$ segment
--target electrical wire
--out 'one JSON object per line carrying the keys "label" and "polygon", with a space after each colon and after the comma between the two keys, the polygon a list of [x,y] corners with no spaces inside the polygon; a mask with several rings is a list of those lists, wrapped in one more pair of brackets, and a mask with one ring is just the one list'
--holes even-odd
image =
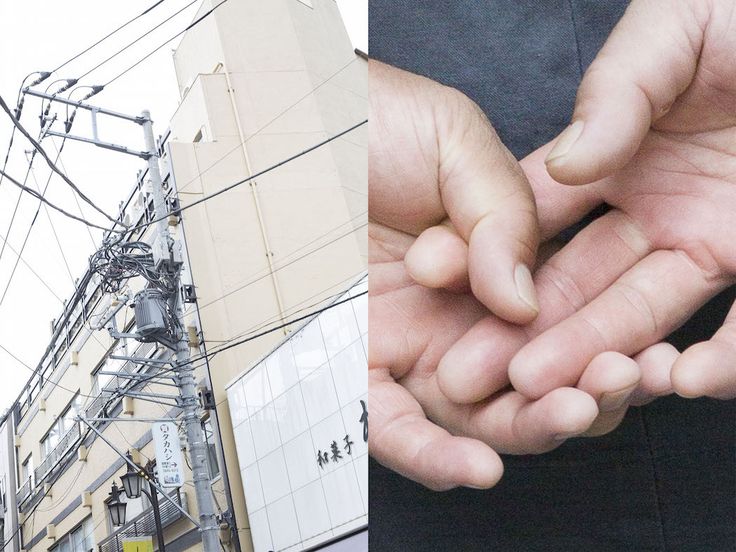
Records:
{"label": "electrical wire", "polygon": [[147,36],[184,11],[199,1],[200,0],[194,0],[187,4],[179,10],[149,30],[145,33],[129,43],[125,46],[114,53],[77,78],[78,81],[82,80],[90,74],[109,62],[110,61]]}
{"label": "electrical wire", "polygon": [[279,330],[304,320],[311,318],[340,305],[351,301],[368,293],[368,291],[364,291],[346,299],[334,302],[327,306],[292,320],[286,323],[281,324],[253,335],[233,342],[226,345],[214,348],[212,351],[205,354],[201,354],[190,358],[187,362],[194,362],[205,359],[209,360],[216,355],[225,351]]}
{"label": "electrical wire", "polygon": [[[115,225],[120,225],[124,226],[121,222],[112,217],[99,207],[91,200],[53,163],[48,155],[38,142],[34,139],[15,117],[11,112],[1,95],[0,97],[0,107],[6,114],[17,129],[30,141],[33,146],[44,159],[51,169],[56,173],[78,194],[80,198],[94,208],[97,212],[101,214]],[[6,178],[9,178],[6,173]]]}
{"label": "electrical wire", "polygon": [[[77,221],[90,227],[102,230],[108,232],[113,232],[119,234],[123,234],[126,232],[121,230],[107,228],[96,224],[73,214],[56,205],[43,197],[37,192],[31,188],[27,187],[4,171],[0,169],[0,174],[22,190],[58,212],[69,218]],[[122,224],[118,222],[117,224]]]}
{"label": "electrical wire", "polygon": [[[85,215],[81,205],[78,197],[76,194],[72,194],[81,217],[85,219]],[[91,228],[88,226],[86,226],[86,230],[90,239],[93,250],[97,244],[91,232]],[[59,164],[64,172],[68,174],[68,172],[65,167],[62,159],[59,157]],[[56,152],[58,152],[56,145],[52,140],[52,144]]]}
{"label": "electrical wire", "polygon": [[[56,293],[48,284],[38,273],[26,260],[21,258],[21,261],[26,267],[46,288],[59,302],[63,304],[64,300],[56,294]],[[8,243],[7,236],[0,235],[0,239],[15,255],[18,255],[18,251],[14,247]]]}
{"label": "electrical wire", "polygon": [[156,223],[167,219],[173,215],[178,215],[182,212],[231,190],[243,184],[255,179],[314,151],[330,143],[355,130],[368,122],[366,119],[323,140],[318,143],[311,146],[306,149],[268,167],[245,178],[226,186],[223,188],[196,200],[191,203],[179,208],[171,210],[169,214],[154,219],[146,223],[136,226],[127,228],[129,232],[134,232],[148,227]]}
{"label": "electrical wire", "polygon": [[351,235],[358,230],[367,226],[368,222],[365,222],[356,227],[305,253],[277,267],[263,275],[257,277],[231,290],[219,297],[201,306],[203,308],[212,304],[257,282],[286,267],[291,265],[328,246],[331,245],[344,238]]}
{"label": "electrical wire", "polygon": [[[9,238],[19,207],[21,200],[24,195],[21,189],[18,195],[8,226],[5,233],[6,237]],[[28,165],[22,184],[26,186],[28,179],[31,174],[36,154],[36,150],[33,150]],[[0,248],[0,261],[1,261],[6,247],[7,241],[4,241],[2,246]],[[39,139],[43,139],[48,129],[40,131]]]}
{"label": "electrical wire", "polygon": [[[0,295],[0,305],[1,307],[7,294],[26,246],[38,216],[43,203],[39,202],[35,213],[32,219],[9,277],[2,295]],[[37,192],[44,198],[54,173],[51,172],[46,182],[43,192]],[[65,137],[57,153],[56,161],[57,163],[66,142]],[[32,174],[32,159],[29,165],[29,170]],[[4,248],[0,250],[0,258],[1,260]],[[16,213],[14,212],[10,225],[12,228],[12,222]],[[23,194],[22,192],[19,196],[19,201]],[[19,202],[16,205],[16,211]],[[69,270],[68,264],[66,269]],[[35,173],[33,177],[35,179]]]}
{"label": "electrical wire", "polygon": [[106,87],[120,78],[147,59],[170,42],[180,36],[200,23],[210,15],[217,9],[229,0],[224,0],[216,5],[194,21],[184,29],[168,39],[130,66],[104,84],[103,86]]}
{"label": "electrical wire", "polygon": [[[7,354],[19,364],[36,375],[39,373],[39,369],[34,369],[10,351],[4,345],[0,344],[0,349]],[[82,397],[90,399],[95,399],[99,397],[96,396],[84,394],[76,390],[73,390],[66,387],[49,379],[47,379],[45,383],[48,383],[57,388],[64,390],[73,395],[78,394]]]}
{"label": "electrical wire", "polygon": [[129,25],[150,12],[166,0],[160,0],[155,3],[139,14],[118,27],[114,30],[103,37],[90,46],[78,53],[74,55],[52,70],[51,73],[56,73],[58,70],[72,62],[91,50]]}
{"label": "electrical wire", "polygon": [[311,96],[324,85],[329,82],[360,58],[354,56],[351,60],[343,65],[337,70],[321,81],[319,84],[285,108],[256,130],[242,141],[237,144],[230,150],[207,167],[201,171],[194,177],[188,181],[178,185],[180,193],[190,184],[194,182],[232,154],[239,150],[254,137],[258,135],[276,121],[307,98]]}
{"label": "electrical wire", "polygon": [[[62,246],[47,205],[43,205],[54,238],[63,260],[64,265],[72,283],[74,286],[74,278],[66,255]],[[56,162],[58,162],[66,140],[66,136],[62,141],[61,148],[57,149],[55,146],[56,154]],[[32,176],[36,188],[40,193],[40,186],[39,186],[35,176],[35,172],[32,171]],[[35,220],[35,216],[29,230],[29,234]],[[0,299],[0,306],[2,303],[2,299]],[[41,194],[45,196],[45,191]],[[47,181],[46,187],[48,187],[48,183]],[[49,179],[50,181],[51,176],[50,174]],[[39,204],[40,207],[43,204]],[[0,258],[1,256],[1,250],[0,252]]]}

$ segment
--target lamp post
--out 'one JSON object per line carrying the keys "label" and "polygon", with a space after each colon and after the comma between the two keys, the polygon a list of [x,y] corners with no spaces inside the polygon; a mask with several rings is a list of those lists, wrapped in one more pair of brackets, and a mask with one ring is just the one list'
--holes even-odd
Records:
{"label": "lamp post", "polygon": [[[128,470],[121,478],[124,493],[128,499],[136,499],[140,497],[141,493],[145,494],[151,502],[153,511],[159,552],[165,552],[165,546],[158,500],[158,493],[153,483],[154,476],[153,471],[155,462],[150,461],[144,466],[135,471],[128,462]],[[114,483],[109,497],[106,501],[113,520],[113,525],[123,525],[125,521],[125,504],[119,501],[119,487]],[[149,491],[144,488],[144,480],[149,482]],[[128,458],[132,463],[132,457],[127,453]],[[122,518],[118,516],[122,510]],[[116,514],[118,522],[122,519],[120,523],[116,523]]]}
{"label": "lamp post", "polygon": [[105,502],[110,512],[112,523],[114,527],[125,525],[127,504],[120,501],[119,494],[119,489],[114,481],[108,497]]}

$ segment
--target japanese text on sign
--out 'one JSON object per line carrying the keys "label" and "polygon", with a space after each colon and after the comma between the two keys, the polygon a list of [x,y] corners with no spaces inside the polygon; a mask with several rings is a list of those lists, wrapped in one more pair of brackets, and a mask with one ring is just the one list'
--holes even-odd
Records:
{"label": "japanese text on sign", "polygon": [[158,478],[161,486],[169,488],[174,487],[179,487],[184,483],[183,468],[183,463],[177,427],[173,422],[158,422],[153,424],[152,431],[155,446],[156,456],[156,462],[158,470]]}

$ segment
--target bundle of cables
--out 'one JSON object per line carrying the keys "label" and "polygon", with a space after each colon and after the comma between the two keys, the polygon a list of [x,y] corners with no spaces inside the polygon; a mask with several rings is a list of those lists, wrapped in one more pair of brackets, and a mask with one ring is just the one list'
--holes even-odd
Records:
{"label": "bundle of cables", "polygon": [[91,256],[90,261],[91,272],[100,275],[102,292],[117,293],[126,285],[128,280],[137,276],[141,276],[148,282],[150,286],[161,291],[164,295],[168,296],[176,291],[174,275],[164,272],[156,271],[150,245],[141,241],[125,242],[120,238],[111,237],[105,241],[100,249]]}

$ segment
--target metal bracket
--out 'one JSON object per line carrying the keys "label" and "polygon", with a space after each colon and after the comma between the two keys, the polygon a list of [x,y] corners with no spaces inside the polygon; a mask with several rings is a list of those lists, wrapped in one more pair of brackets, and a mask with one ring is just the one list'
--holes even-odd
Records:
{"label": "metal bracket", "polygon": [[[85,418],[81,416],[77,416],[77,420],[83,423],[109,446],[119,456],[129,465],[137,471],[141,468],[129,459],[121,452],[92,424]],[[201,525],[187,512],[170,497],[168,495],[158,484],[152,480],[150,480],[152,485],[161,493],[164,498],[168,501],[178,510],[194,524],[197,528],[201,528]]]}

